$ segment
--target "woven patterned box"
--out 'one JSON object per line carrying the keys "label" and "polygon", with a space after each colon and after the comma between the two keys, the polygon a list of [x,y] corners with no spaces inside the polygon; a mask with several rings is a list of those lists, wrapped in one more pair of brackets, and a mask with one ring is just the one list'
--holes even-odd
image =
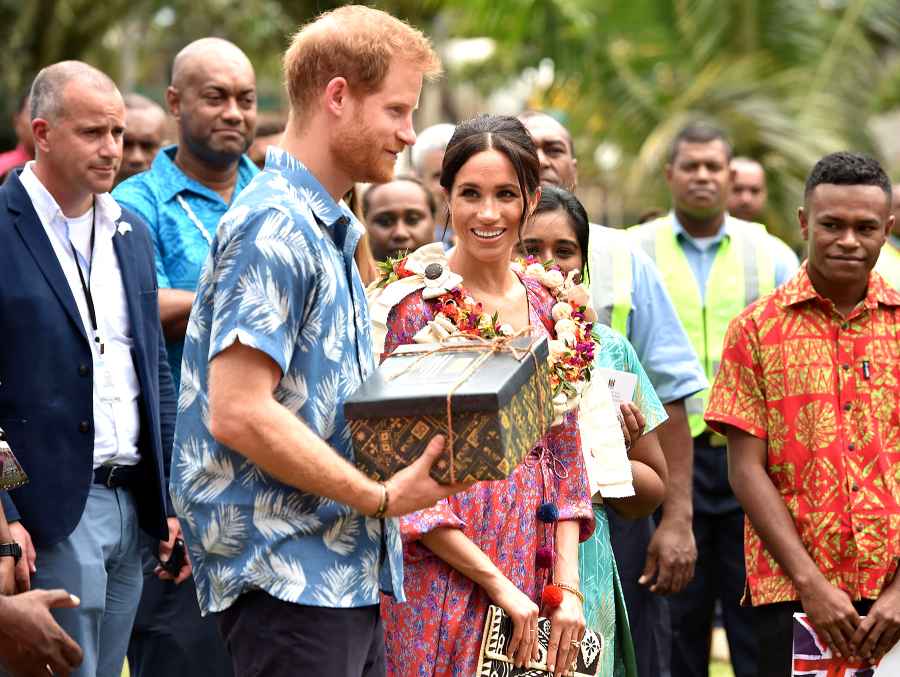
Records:
{"label": "woven patterned box", "polygon": [[[548,351],[547,340],[524,337],[511,341],[507,350],[497,353],[478,345],[442,347],[445,352],[434,352],[439,346],[404,346],[383,362],[379,368],[344,405],[352,434],[357,466],[369,476],[383,481],[418,458],[433,435],[442,434],[449,438],[443,455],[432,469],[431,476],[440,483],[502,479],[508,476],[549,429],[553,416],[547,359]],[[448,393],[453,433],[453,449],[451,455],[448,426]]]}

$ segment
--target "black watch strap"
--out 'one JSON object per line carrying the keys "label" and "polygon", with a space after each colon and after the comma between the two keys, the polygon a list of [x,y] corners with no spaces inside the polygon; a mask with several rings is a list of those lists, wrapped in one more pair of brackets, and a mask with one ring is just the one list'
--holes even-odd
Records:
{"label": "black watch strap", "polygon": [[6,543],[0,543],[0,557],[13,557],[15,562],[18,563],[22,555],[22,551],[20,545],[16,542],[10,542]]}

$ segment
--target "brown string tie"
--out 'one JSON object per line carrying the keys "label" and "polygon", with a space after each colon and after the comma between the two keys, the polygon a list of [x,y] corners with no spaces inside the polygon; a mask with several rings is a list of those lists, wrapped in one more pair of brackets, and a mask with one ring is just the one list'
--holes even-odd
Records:
{"label": "brown string tie", "polygon": [[[402,369],[386,378],[387,381],[391,381],[409,372],[424,360],[433,355],[443,353],[467,352],[480,351],[481,355],[470,363],[448,391],[446,399],[446,408],[448,435],[447,440],[450,458],[450,483],[456,484],[455,459],[455,435],[452,422],[452,397],[457,391],[491,355],[499,353],[510,353],[517,361],[521,361],[527,354],[531,354],[537,372],[539,368],[538,358],[534,351],[534,346],[538,341],[531,341],[526,351],[511,344],[513,340],[531,333],[530,325],[509,336],[487,339],[456,332],[440,340],[437,347],[424,352]],[[546,421],[544,409],[541,407],[541,428],[544,429]],[[398,353],[396,351],[388,355],[386,359],[400,355],[406,355],[410,353]],[[465,342],[453,341],[464,337]]]}

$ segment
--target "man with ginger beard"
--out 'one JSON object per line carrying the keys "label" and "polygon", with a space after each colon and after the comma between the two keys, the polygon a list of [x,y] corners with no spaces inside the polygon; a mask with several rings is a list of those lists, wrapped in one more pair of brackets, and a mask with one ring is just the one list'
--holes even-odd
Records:
{"label": "man with ginger beard", "polygon": [[306,24],[293,38],[282,62],[291,107],[287,127],[277,147],[269,147],[265,170],[255,177],[222,220],[203,270],[184,350],[183,374],[191,378],[191,393],[181,399],[173,466],[172,494],[195,566],[195,577],[201,609],[217,618],[237,675],[376,677],[386,672],[380,605],[382,592],[403,599],[401,544],[397,516],[424,508],[464,487],[438,485],[427,473],[444,447],[440,436],[430,442],[422,457],[381,484],[369,479],[353,465],[354,454],[342,404],[375,369],[366,296],[353,258],[364,228],[341,200],[356,182],[385,182],[392,178],[396,156],[416,139],[411,124],[424,78],[439,73],[439,60],[423,34],[382,11],[362,6],[342,6]]}
{"label": "man with ginger beard", "polygon": [[[149,224],[155,247],[161,319],[176,388],[180,386],[182,353],[187,323],[201,271],[221,217],[258,170],[245,154],[253,139],[256,126],[256,99],[255,76],[251,62],[235,44],[216,38],[203,38],[184,47],[174,59],[171,84],[166,93],[168,107],[177,124],[178,144],[161,150],[148,171],[123,182],[113,191],[116,198],[142,216]],[[178,585],[152,576],[154,561],[148,554],[145,558],[145,589],[128,655],[133,677],[227,675],[231,673],[228,658],[214,623],[201,617],[192,579]]]}

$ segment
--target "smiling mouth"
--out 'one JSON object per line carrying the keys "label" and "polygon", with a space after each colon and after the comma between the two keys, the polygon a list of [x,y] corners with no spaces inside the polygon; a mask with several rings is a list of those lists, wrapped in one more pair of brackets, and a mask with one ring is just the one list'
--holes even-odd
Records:
{"label": "smiling mouth", "polygon": [[476,235],[478,238],[486,240],[493,240],[497,239],[503,235],[505,231],[503,230],[488,230],[472,229],[472,233]]}

